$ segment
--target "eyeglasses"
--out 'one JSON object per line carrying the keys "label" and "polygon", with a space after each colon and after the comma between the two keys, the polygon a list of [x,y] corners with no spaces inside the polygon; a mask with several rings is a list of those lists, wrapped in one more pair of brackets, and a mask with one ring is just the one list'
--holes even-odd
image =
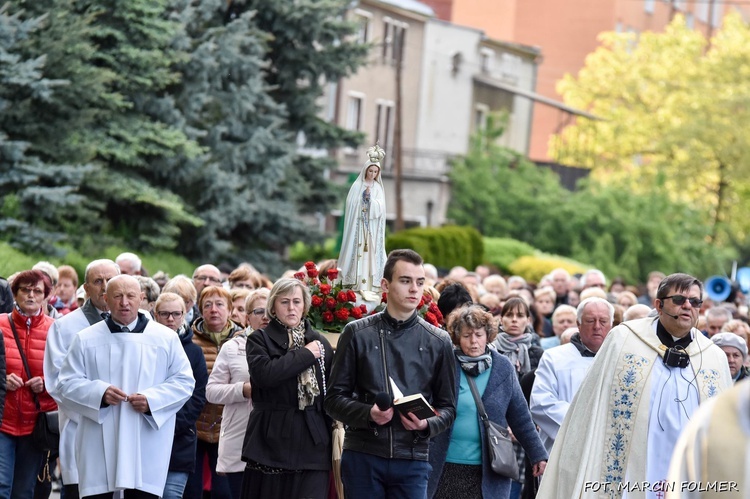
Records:
{"label": "eyeglasses", "polygon": [[266,309],[264,308],[256,308],[251,311],[252,313],[253,314],[257,316],[262,316],[266,314]]}
{"label": "eyeglasses", "polygon": [[221,280],[215,277],[211,276],[200,275],[198,276],[194,276],[193,279],[195,281],[202,281],[206,282],[206,281],[215,283],[219,283],[222,281]]}
{"label": "eyeglasses", "polygon": [[689,302],[692,308],[698,308],[703,304],[703,300],[696,298],[689,298],[683,295],[670,295],[672,296],[667,296],[662,299],[671,299],[676,306],[681,306],[687,301]]}
{"label": "eyeglasses", "polygon": [[25,287],[19,287],[19,290],[24,292],[25,294],[32,295],[44,295],[44,290],[39,288]]}
{"label": "eyeglasses", "polygon": [[236,288],[254,290],[255,288],[252,284],[248,283],[235,283],[234,286],[234,288]]}
{"label": "eyeglasses", "polygon": [[202,309],[208,309],[212,307],[222,309],[227,307],[226,301],[220,300],[215,302],[208,301],[203,303]]}
{"label": "eyeglasses", "polygon": [[181,311],[170,312],[164,311],[160,311],[156,313],[158,317],[163,320],[167,320],[170,316],[175,319],[179,319],[183,316],[183,312]]}

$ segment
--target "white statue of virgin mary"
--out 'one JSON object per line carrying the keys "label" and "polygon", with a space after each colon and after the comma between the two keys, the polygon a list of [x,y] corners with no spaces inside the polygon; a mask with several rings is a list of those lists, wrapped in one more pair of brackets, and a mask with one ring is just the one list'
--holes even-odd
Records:
{"label": "white statue of virgin mary", "polygon": [[342,243],[338,263],[342,285],[363,292],[380,292],[380,285],[386,260],[385,241],[386,207],[384,191],[381,175],[381,167],[380,163],[385,156],[385,151],[376,144],[367,151],[368,158],[360,174],[351,187],[347,195]]}

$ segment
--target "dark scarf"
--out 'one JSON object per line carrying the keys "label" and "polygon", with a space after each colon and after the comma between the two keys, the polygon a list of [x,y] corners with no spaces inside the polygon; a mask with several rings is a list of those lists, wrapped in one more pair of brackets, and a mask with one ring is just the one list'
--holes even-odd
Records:
{"label": "dark scarf", "polygon": [[[298,387],[297,386],[298,406],[299,410],[303,410],[307,407],[313,405],[315,399],[321,392],[315,372],[314,364],[299,373],[297,377]],[[305,345],[306,319],[302,319],[296,327],[291,328],[283,323],[273,314],[271,318],[287,332],[289,339],[289,351],[303,349]]]}
{"label": "dark scarf", "polygon": [[582,342],[580,335],[580,333],[575,333],[571,338],[570,343],[574,345],[578,350],[582,357],[595,357],[596,354],[585,346]]}
{"label": "dark scarf", "polygon": [[457,347],[454,349],[454,353],[459,362],[462,369],[466,374],[475,377],[491,368],[492,364],[492,359],[489,347],[486,347],[484,354],[474,357],[465,355],[461,349]]}
{"label": "dark scarf", "polygon": [[[145,315],[139,312],[138,315],[138,320],[134,329],[128,332],[135,333],[143,333],[148,323],[148,320]],[[110,314],[105,320],[109,328],[111,333],[122,333],[121,327],[115,323],[112,319]]]}

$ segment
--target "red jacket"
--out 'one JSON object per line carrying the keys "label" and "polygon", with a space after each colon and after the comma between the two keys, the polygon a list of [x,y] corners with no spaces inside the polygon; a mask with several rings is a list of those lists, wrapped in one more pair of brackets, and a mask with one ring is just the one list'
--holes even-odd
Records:
{"label": "red jacket", "polygon": [[[5,345],[7,374],[16,373],[26,382],[29,378],[26,373],[13,332],[10,326],[9,317],[13,319],[20,342],[28,362],[32,377],[43,376],[43,364],[47,333],[54,320],[43,313],[33,317],[22,316],[15,308],[10,315],[4,314],[0,316],[0,327]],[[32,431],[37,417],[37,411],[31,390],[24,386],[14,391],[7,390],[4,412],[0,432],[15,436],[29,435]],[[37,395],[43,412],[57,410],[56,403],[45,390]]]}

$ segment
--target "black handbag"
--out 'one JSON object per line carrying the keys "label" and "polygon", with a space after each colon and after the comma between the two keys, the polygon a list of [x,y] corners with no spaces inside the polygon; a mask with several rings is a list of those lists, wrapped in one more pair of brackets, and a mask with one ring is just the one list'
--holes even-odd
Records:
{"label": "black handbag", "polygon": [[[58,411],[42,412],[40,403],[36,394],[32,392],[37,412],[37,418],[33,429],[31,435],[32,444],[38,449],[45,452],[57,453],[59,448],[59,442],[60,436]],[[14,335],[19,353],[21,357],[27,376],[30,380],[32,376],[30,369],[25,353],[21,345],[19,337],[10,314],[7,317]]]}
{"label": "black handbag", "polygon": [[466,378],[475,401],[479,415],[485,427],[486,441],[491,461],[491,467],[494,472],[501,476],[517,481],[519,480],[519,469],[513,444],[508,431],[496,423],[490,421],[478,392],[474,381],[472,377],[467,375]]}

